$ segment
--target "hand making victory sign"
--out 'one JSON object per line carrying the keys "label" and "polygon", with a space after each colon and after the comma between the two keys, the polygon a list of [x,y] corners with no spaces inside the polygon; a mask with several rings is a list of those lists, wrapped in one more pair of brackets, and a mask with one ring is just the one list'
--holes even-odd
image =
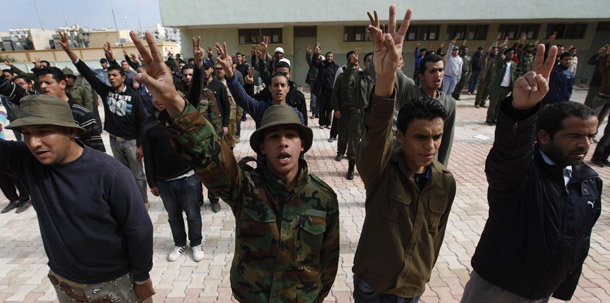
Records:
{"label": "hand making victory sign", "polygon": [[147,50],[142,42],[134,31],[130,31],[131,38],[142,57],[142,62],[143,66],[138,69],[138,73],[136,77],[137,81],[144,84],[152,95],[154,99],[164,104],[170,116],[175,118],[183,112],[187,102],[178,94],[174,86],[172,73],[165,63],[156,45],[153,35],[147,31],[144,36],[151,51]]}
{"label": "hand making victory sign", "polygon": [[532,71],[529,72],[515,81],[513,93],[513,106],[518,109],[528,109],[533,107],[539,102],[540,102],[549,90],[549,77],[555,63],[555,59],[557,54],[557,47],[553,46],[550,48],[546,62],[544,62],[545,46],[546,45],[540,44],[537,49],[536,55]]}
{"label": "hand making victory sign", "polygon": [[374,64],[377,77],[377,83],[375,87],[375,95],[382,97],[387,97],[391,96],[394,88],[394,83],[396,79],[396,71],[402,50],[404,38],[408,29],[410,23],[412,11],[408,9],[398,31],[396,31],[396,8],[392,4],[389,9],[389,22],[387,32],[383,32],[380,25],[376,11],[374,11],[374,17],[367,12],[371,24],[368,27],[369,38],[374,42]]}

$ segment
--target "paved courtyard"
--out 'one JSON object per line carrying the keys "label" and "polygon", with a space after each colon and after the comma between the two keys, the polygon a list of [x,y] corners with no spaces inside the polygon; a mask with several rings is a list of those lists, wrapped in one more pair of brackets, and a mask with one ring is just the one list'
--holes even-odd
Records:
{"label": "paved courtyard", "polygon": [[[449,167],[457,181],[457,193],[448,224],[444,243],[430,281],[421,301],[426,303],[439,302],[459,302],[471,270],[470,261],[487,217],[487,182],[483,171],[485,158],[492,144],[494,128],[484,125],[486,110],[473,108],[473,96],[464,95],[458,103],[456,132]],[[151,205],[149,212],[154,226],[154,264],[151,275],[157,294],[153,297],[155,302],[229,302],[234,301],[231,295],[229,273],[234,247],[234,217],[226,205],[222,203],[222,211],[213,214],[206,199],[206,207],[202,208],[204,260],[198,263],[193,262],[190,252],[173,263],[166,262],[166,257],[173,246],[166,213],[160,199],[149,194]],[[56,302],[56,294],[46,276],[48,272],[47,259],[42,245],[35,212],[31,209],[21,214],[11,213],[0,215],[0,302]],[[351,295],[353,287],[351,267],[365,213],[364,209],[365,193],[363,185],[357,173],[353,182],[344,178],[348,165],[347,160],[335,162],[336,142],[328,143],[329,129],[318,129],[316,120],[309,120],[314,132],[314,144],[306,156],[312,172],[319,176],[335,189],[339,199],[341,219],[341,245],[339,270],[332,290],[325,302],[353,302]],[[606,204],[593,233],[589,255],[585,263],[582,276],[572,302],[610,302],[610,213]],[[247,140],[254,129],[254,124],[250,118],[242,127],[242,140],[235,149],[238,159],[253,154]],[[605,182],[603,200],[610,201],[610,168],[595,168]],[[576,91],[572,100],[583,101],[587,91]],[[2,195],[0,208],[9,203]],[[109,152],[108,138],[106,133],[104,138]]]}

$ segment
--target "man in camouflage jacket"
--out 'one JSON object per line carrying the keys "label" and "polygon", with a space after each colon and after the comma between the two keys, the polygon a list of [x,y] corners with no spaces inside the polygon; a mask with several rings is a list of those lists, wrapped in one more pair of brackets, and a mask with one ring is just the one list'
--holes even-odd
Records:
{"label": "man in camouflage jacket", "polygon": [[[177,94],[171,81],[170,73],[155,45],[153,36],[148,31],[145,35],[153,55],[151,55],[133,31],[131,36],[146,64],[146,74],[138,74],[137,79],[146,85],[155,99],[164,103],[173,123],[159,121],[167,126],[177,154],[186,159],[195,169],[197,175],[208,189],[228,203],[236,219],[235,253],[230,278],[234,296],[240,302],[322,302],[329,293],[337,271],[339,251],[339,218],[337,198],[333,190],[313,174],[309,174],[306,161],[299,158],[299,154],[304,153],[312,146],[312,130],[301,124],[293,108],[283,105],[273,105],[265,112],[261,126],[250,138],[250,144],[254,151],[267,156],[265,162],[257,162],[257,169],[247,165],[248,157],[238,164],[231,150],[196,109]],[[226,47],[217,60],[222,64],[227,56]]]}

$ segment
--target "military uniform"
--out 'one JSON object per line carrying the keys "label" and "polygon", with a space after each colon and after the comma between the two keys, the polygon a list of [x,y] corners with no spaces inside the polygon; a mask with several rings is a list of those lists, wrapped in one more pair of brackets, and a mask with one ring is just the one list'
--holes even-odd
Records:
{"label": "military uniform", "polygon": [[229,147],[234,148],[237,142],[236,140],[237,132],[237,119],[241,119],[243,113],[243,109],[237,105],[231,93],[227,84],[226,80],[224,78],[219,80],[226,88],[228,93],[228,97],[230,105],[230,109],[229,128],[227,136],[224,137],[225,141]]}
{"label": "military uniform", "polygon": [[[490,104],[487,113],[486,122],[490,122],[495,124],[498,117],[500,104],[509,94],[512,90],[516,77],[516,65],[514,61],[505,59],[504,55],[500,55],[506,48],[500,48],[498,54],[494,60],[495,62],[495,70],[494,75],[489,85],[491,94],[490,97]],[[508,65],[510,62],[510,82],[508,86],[502,86],[503,79]]]}
{"label": "military uniform", "polygon": [[70,95],[75,101],[77,103],[88,109],[89,111],[93,111],[93,102],[92,97],[90,91],[82,85],[74,82],[74,86],[66,87],[66,93]]}
{"label": "military uniform", "polygon": [[481,60],[482,64],[482,68],[479,77],[479,83],[476,96],[475,103],[475,107],[485,107],[487,99],[490,94],[490,90],[489,85],[495,74],[495,57],[491,57],[488,51]]}
{"label": "military uniform", "polygon": [[[239,302],[322,302],[331,289],[337,271],[339,251],[339,215],[336,195],[330,187],[314,175],[308,173],[306,161],[301,159],[294,189],[289,192],[281,180],[272,175],[263,163],[259,162],[256,169],[246,164],[247,158],[238,163],[226,143],[217,136],[210,125],[191,105],[187,105],[183,113],[168,127],[177,154],[188,161],[195,169],[197,175],[210,191],[222,198],[231,208],[236,219],[235,250],[230,277],[233,294]],[[167,126],[167,122],[159,121]]]}
{"label": "military uniform", "polygon": [[461,56],[461,57],[463,61],[461,77],[457,85],[452,94],[453,99],[459,100],[460,95],[462,90],[468,81],[471,74],[472,69],[471,66],[471,57],[466,55]]}
{"label": "military uniform", "polygon": [[[341,117],[338,121],[339,136],[338,141],[338,154],[343,155],[347,151],[347,156],[350,161],[356,160],[358,146],[361,140],[364,128],[364,111],[367,106],[369,97],[373,87],[373,84],[367,70],[354,72],[352,64],[349,61],[344,71],[339,77],[335,86],[333,89],[333,95],[332,99],[334,109],[341,112]],[[340,87],[339,91],[336,87]]]}
{"label": "military uniform", "polygon": [[528,44],[518,50],[518,62],[516,72],[516,78],[518,78],[524,75],[528,72],[532,70],[532,68],[535,57],[531,52],[527,52],[527,49],[530,45],[533,46],[533,44]]}

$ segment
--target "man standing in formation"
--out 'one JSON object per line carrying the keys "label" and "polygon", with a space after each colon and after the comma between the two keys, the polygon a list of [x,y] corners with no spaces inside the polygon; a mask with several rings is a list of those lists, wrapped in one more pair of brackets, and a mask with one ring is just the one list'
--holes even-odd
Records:
{"label": "man standing in formation", "polygon": [[[230,205],[236,220],[235,253],[231,274],[231,286],[236,300],[244,302],[322,302],[329,293],[337,271],[339,252],[339,218],[337,198],[332,189],[318,178],[308,172],[306,161],[298,157],[310,148],[313,140],[313,132],[301,123],[294,109],[285,105],[273,105],[266,110],[259,128],[251,135],[250,144],[255,152],[265,156],[265,161],[258,161],[256,170],[247,164],[253,158],[246,158],[238,163],[230,149],[195,108],[178,95],[171,81],[170,73],[158,51],[151,33],[147,31],[146,38],[152,54],[144,46],[135,33],[131,31],[131,36],[147,67],[146,74],[139,74],[136,79],[147,86],[155,99],[163,102],[170,118],[159,122],[171,128],[171,138],[177,154],[186,159],[209,190],[215,193]],[[229,71],[227,49],[217,45],[220,54],[216,61]]]}
{"label": "man standing in formation", "polygon": [[364,114],[373,86],[372,80],[368,71],[373,54],[368,52],[364,57],[364,70],[360,70],[360,66],[358,58],[360,51],[358,48],[350,57],[344,71],[337,80],[333,89],[333,105],[335,112],[335,119],[338,119],[338,152],[336,158],[337,161],[341,161],[346,151],[349,165],[346,179],[353,180],[358,148],[364,128]]}
{"label": "man standing in formation", "polygon": [[403,43],[411,18],[411,10],[407,11],[399,30],[395,33],[395,6],[390,6],[389,33],[382,33],[376,14],[374,20],[370,14],[369,36],[375,45],[374,57],[377,82],[366,113],[365,123],[366,129],[359,153],[367,156],[358,158],[358,167],[366,189],[366,217],[354,259],[354,298],[356,303],[379,302],[418,302],[438,257],[456,190],[456,183],[451,173],[439,162],[433,159],[439,149],[444,129],[443,123],[447,116],[444,106],[436,100],[423,98],[415,100],[404,100],[398,116],[396,138],[402,145],[393,151],[392,129],[396,98],[401,95],[395,93],[396,70]]}

